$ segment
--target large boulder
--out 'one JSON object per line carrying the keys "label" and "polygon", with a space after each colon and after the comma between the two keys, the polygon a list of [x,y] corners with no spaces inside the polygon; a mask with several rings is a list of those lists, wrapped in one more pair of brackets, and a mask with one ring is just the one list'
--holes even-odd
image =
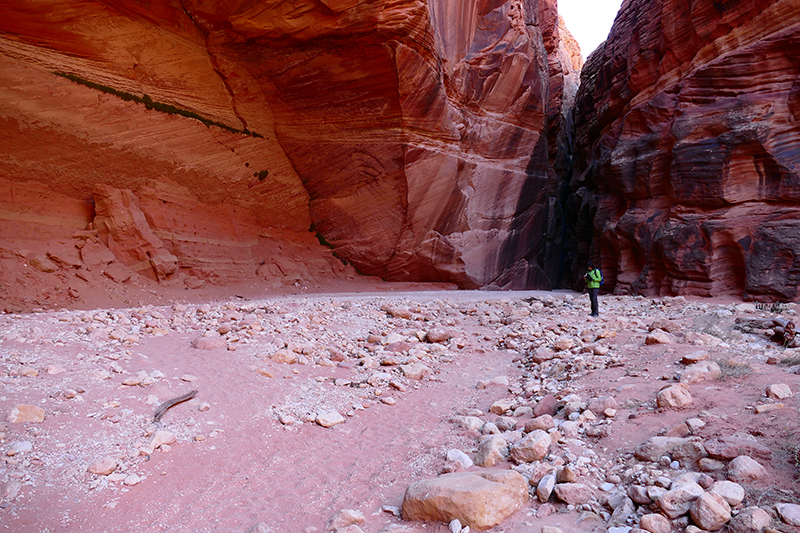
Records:
{"label": "large boulder", "polygon": [[405,520],[416,520],[448,522],[457,519],[464,525],[477,530],[486,530],[499,524],[518,510],[528,501],[528,483],[522,475],[514,471],[505,470],[470,473],[459,473],[445,474],[436,478],[419,481],[409,486],[405,493],[402,505],[402,515]]}

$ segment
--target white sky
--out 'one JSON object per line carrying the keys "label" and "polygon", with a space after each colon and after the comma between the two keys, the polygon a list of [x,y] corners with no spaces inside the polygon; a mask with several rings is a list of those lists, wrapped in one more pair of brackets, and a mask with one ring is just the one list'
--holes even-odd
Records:
{"label": "white sky", "polygon": [[601,44],[607,37],[617,13],[623,0],[558,0],[558,11],[565,21],[567,27],[579,43],[584,59]]}

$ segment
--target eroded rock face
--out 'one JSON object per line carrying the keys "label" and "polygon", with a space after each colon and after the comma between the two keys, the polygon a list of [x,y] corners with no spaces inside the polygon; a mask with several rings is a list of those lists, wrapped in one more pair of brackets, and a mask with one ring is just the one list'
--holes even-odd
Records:
{"label": "eroded rock face", "polygon": [[800,256],[800,60],[796,52],[800,43],[800,12],[793,0],[749,0],[738,2],[633,0],[624,3],[607,42],[587,60],[577,101],[576,163],[572,186],[579,243],[573,256],[578,274],[588,258],[602,259],[607,288],[620,293],[726,295],[797,300]]}
{"label": "eroded rock face", "polygon": [[[146,7],[130,0],[68,2],[58,10],[16,1],[1,8],[0,115],[4,137],[0,178],[45,189],[47,199],[67,198],[52,216],[21,217],[30,207],[12,199],[13,221],[33,235],[36,223],[64,238],[97,222],[90,199],[97,183],[132,194],[153,235],[109,247],[125,265],[153,247],[173,256],[150,266],[154,278],[169,276],[173,267],[209,281],[251,278],[260,264],[286,270],[264,244],[306,243],[309,228],[363,273],[395,280],[449,280],[465,287],[552,286],[556,269],[545,266],[559,239],[556,176],[547,170],[556,160],[576,83],[579,53],[558,19],[554,0],[347,2],[150,2]],[[320,246],[315,259],[326,261],[330,253]]]}

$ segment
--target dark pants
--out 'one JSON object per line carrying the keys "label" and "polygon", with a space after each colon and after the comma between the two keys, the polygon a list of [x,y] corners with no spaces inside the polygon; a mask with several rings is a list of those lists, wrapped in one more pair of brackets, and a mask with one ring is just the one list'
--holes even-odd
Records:
{"label": "dark pants", "polygon": [[591,305],[591,312],[592,316],[599,316],[598,302],[598,298],[599,288],[588,288]]}

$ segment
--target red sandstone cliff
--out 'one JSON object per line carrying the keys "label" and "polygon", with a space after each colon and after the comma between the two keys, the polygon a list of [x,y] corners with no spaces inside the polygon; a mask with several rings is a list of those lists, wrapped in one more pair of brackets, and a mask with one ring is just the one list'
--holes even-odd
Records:
{"label": "red sandstone cliff", "polygon": [[[406,1],[327,0],[320,2],[165,0],[141,3],[130,0],[69,0],[58,4],[29,0],[0,5],[0,185],[0,238],[8,254],[38,241],[59,239],[61,248],[76,251],[90,241],[113,253],[100,267],[118,263],[145,278],[228,281],[254,277],[286,277],[293,268],[308,276],[341,276],[344,269],[317,237],[363,273],[396,280],[445,280],[467,287],[551,285],[543,258],[557,236],[542,231],[553,216],[554,179],[548,179],[548,158],[554,159],[558,132],[575,84],[570,45],[561,43],[554,0]],[[66,267],[78,271],[90,265],[78,262]]]}
{"label": "red sandstone cliff", "polygon": [[608,288],[619,293],[733,295],[760,298],[798,299],[800,282],[800,54],[800,6],[796,0],[745,0],[738,2],[629,0],[624,3],[607,42],[590,57],[584,70],[576,108],[576,160],[572,188],[580,245],[572,259],[577,272],[588,257],[601,258]]}

